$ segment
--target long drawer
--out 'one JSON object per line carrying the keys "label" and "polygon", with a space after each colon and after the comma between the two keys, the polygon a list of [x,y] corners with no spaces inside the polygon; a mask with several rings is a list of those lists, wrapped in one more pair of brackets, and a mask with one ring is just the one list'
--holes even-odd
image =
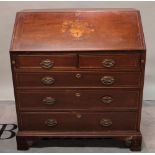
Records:
{"label": "long drawer", "polygon": [[35,91],[29,90],[28,91],[24,90],[24,91],[20,90],[17,94],[17,99],[19,106],[20,110],[62,110],[60,111],[76,109],[85,110],[100,110],[100,111],[108,109],[114,108],[118,110],[121,108],[127,108],[125,109],[133,108],[137,108],[138,106],[139,96],[139,92],[140,91],[131,89],[132,90],[120,89],[97,89],[93,90],[50,90],[46,91],[40,90],[42,91],[34,90]]}
{"label": "long drawer", "polygon": [[16,73],[16,83],[18,87],[111,87],[109,86],[118,87],[136,87],[140,86],[140,72],[112,72],[92,71],[83,71],[76,72],[78,71],[68,72],[62,72],[56,71],[54,72],[47,72],[49,73],[44,72],[26,73]]}
{"label": "long drawer", "polygon": [[25,112],[20,114],[21,116],[22,130],[29,130],[48,131],[98,131],[119,130],[135,130],[136,128],[136,123],[137,113],[133,112],[113,112],[95,113],[73,112],[75,111],[71,112],[62,112],[44,113],[38,112],[40,113],[30,112]]}

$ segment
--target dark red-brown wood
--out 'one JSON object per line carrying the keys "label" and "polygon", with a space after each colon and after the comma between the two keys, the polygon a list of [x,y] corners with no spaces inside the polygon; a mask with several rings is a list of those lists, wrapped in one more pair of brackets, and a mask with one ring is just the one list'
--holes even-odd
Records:
{"label": "dark red-brown wood", "polygon": [[[106,137],[124,141],[129,146],[132,151],[137,151],[141,150],[142,136],[140,130],[141,110],[143,93],[145,62],[145,58],[146,52],[144,38],[139,11],[132,9],[99,9],[79,10],[34,10],[18,12],[16,18],[10,51],[13,80],[15,94],[17,117],[18,121],[17,146],[18,150],[25,150],[29,148],[33,142],[43,138],[102,138]],[[99,122],[103,119],[111,120],[113,122],[107,127],[102,127]],[[46,77],[52,77],[54,80],[53,84],[47,85],[43,83],[42,79]],[[52,127],[47,127],[47,119],[56,119],[58,124]],[[103,83],[103,77],[107,76],[113,79],[113,83],[108,85]],[[44,100],[48,97],[54,99],[54,104],[45,104]],[[103,103],[103,97],[107,97],[111,99],[110,103]]]}
{"label": "dark red-brown wood", "polygon": [[[32,111],[44,110],[49,111],[53,111],[58,110],[56,111],[77,110],[81,110],[98,111],[102,111],[109,110],[109,111],[113,110],[118,111],[122,109],[127,109],[125,110],[131,109],[135,109],[138,107],[139,95],[139,91],[134,89],[104,89],[97,90],[99,89],[90,90],[90,89],[86,90],[76,89],[78,90],[72,89],[74,90],[47,90],[49,91],[43,90],[33,90],[33,92],[30,88],[30,90],[20,90],[17,95],[17,98],[19,102],[19,106],[20,110],[27,111],[27,110]],[[43,101],[48,97],[55,99],[55,102],[52,104],[48,104]],[[103,98],[109,96],[107,97],[111,97],[111,102],[107,103],[108,102],[103,102]]]}
{"label": "dark red-brown wood", "polygon": [[[109,112],[95,113],[97,112],[92,113],[88,113],[72,111],[73,112],[50,112],[52,113],[46,112],[47,113],[41,112],[28,112],[30,113],[25,112],[21,113],[22,125],[21,130],[25,130],[30,131],[34,130],[39,131],[55,131],[59,132],[63,131],[63,132],[67,131],[70,132],[74,131],[78,132],[83,131],[99,131],[118,130],[126,130],[130,131],[136,129],[136,117],[137,113],[133,112]],[[109,126],[103,126],[99,123],[103,119],[110,119],[113,123]],[[55,119],[58,123],[54,126],[49,126],[45,123],[49,119]],[[121,118],[123,117],[124,119]]]}
{"label": "dark red-brown wood", "polygon": [[[58,54],[60,55],[20,55],[15,58],[16,63],[16,67],[17,69],[20,68],[22,69],[27,68],[31,68],[44,70],[48,70],[48,71],[52,69],[61,69],[65,68],[67,69],[76,68],[77,64],[77,59],[78,59],[76,54],[60,54],[62,55]],[[44,60],[48,60],[47,59],[51,61],[53,64],[51,68],[47,68],[47,69],[42,67],[41,62],[46,61]]]}
{"label": "dark red-brown wood", "polygon": [[[140,54],[132,54],[134,55],[126,54],[115,54],[117,55],[109,54],[91,54],[93,55],[87,54],[82,54],[80,55],[79,56],[79,67],[81,68],[90,69],[88,68],[103,69],[116,69],[120,70],[121,69],[135,70],[139,70],[140,66]],[[114,60],[114,65],[108,68],[109,67],[104,66],[103,62],[107,59],[111,59]]]}
{"label": "dark red-brown wood", "polygon": [[[42,88],[46,87],[50,88],[57,87],[111,87],[109,86],[118,87],[139,87],[140,85],[140,73],[138,72],[112,72],[92,71],[94,72],[88,71],[81,71],[63,72],[58,71],[60,72],[55,71],[57,72],[39,73],[17,73],[16,75],[17,83],[17,87],[42,87]],[[110,77],[114,78],[114,82],[111,84],[103,84],[101,80],[103,78],[107,76],[111,76]],[[55,80],[53,84],[44,84],[42,81],[43,77],[44,79],[45,77],[49,77],[54,79]],[[79,75],[80,73],[80,77],[78,78],[75,76]]]}
{"label": "dark red-brown wood", "polygon": [[67,11],[63,12],[59,12],[59,10],[55,12],[37,12],[33,11],[27,12],[21,12],[17,14],[16,22],[13,40],[11,47],[11,51],[69,51],[96,50],[143,50],[145,47],[143,39],[143,35],[140,20],[139,12],[135,10],[106,10],[103,9],[99,10],[92,10],[88,11],[82,10]]}

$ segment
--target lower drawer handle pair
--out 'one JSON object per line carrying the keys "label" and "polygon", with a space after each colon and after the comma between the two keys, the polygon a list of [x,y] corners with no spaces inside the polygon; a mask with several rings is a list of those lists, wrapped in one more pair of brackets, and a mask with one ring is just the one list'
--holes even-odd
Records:
{"label": "lower drawer handle pair", "polygon": [[57,125],[58,124],[56,119],[47,119],[49,120],[45,121],[45,125],[49,127],[53,127]]}
{"label": "lower drawer handle pair", "polygon": [[[55,104],[56,100],[55,98],[50,97],[46,97],[42,100],[44,104],[51,105]],[[105,96],[101,98],[102,103],[106,104],[110,104],[113,100],[112,97],[108,96]],[[76,93],[76,96],[78,97],[81,95],[78,93]]]}
{"label": "lower drawer handle pair", "polygon": [[[106,85],[110,85],[114,83],[115,81],[114,77],[110,76],[103,76],[101,79],[102,84]],[[44,76],[41,80],[44,85],[51,85],[55,83],[55,79],[53,77],[47,76],[45,78]],[[81,75],[78,75],[77,78],[80,78]]]}
{"label": "lower drawer handle pair", "polygon": [[110,119],[103,119],[100,121],[100,125],[104,127],[108,127],[112,125],[112,120]]}
{"label": "lower drawer handle pair", "polygon": [[[103,119],[100,121],[100,125],[104,127],[108,127],[112,125],[112,121],[109,119]],[[45,121],[45,125],[49,126],[47,127],[52,127],[57,125],[58,124],[56,119],[47,119],[49,120]]]}

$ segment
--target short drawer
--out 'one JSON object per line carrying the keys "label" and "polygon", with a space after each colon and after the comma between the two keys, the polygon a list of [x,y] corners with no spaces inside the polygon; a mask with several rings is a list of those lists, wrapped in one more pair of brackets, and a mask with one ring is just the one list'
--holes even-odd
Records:
{"label": "short drawer", "polygon": [[78,71],[80,72],[58,72],[38,73],[39,72],[31,73],[17,73],[16,76],[16,82],[17,86],[22,87],[111,87],[109,86],[117,87],[119,86],[124,87],[128,87],[128,86],[132,87],[136,87],[140,86],[140,72],[104,72],[100,71],[94,72],[96,71],[90,71],[82,72]]}
{"label": "short drawer", "polygon": [[133,112],[114,112],[94,113],[88,113],[72,111],[73,112],[47,112],[45,113],[41,112],[37,113],[33,112],[29,112],[21,113],[22,126],[22,130],[32,130],[43,131],[41,130],[48,131],[95,131],[122,130],[135,130],[136,128],[136,123],[137,113]]}
{"label": "short drawer", "polygon": [[79,67],[82,68],[92,68],[109,69],[121,69],[132,70],[136,70],[140,69],[140,54],[96,54],[92,55],[86,54],[83,54],[79,55]]}
{"label": "short drawer", "polygon": [[56,68],[56,69],[69,68],[76,68],[77,66],[77,58],[76,54],[66,54],[54,55],[50,54],[52,55],[17,55],[16,58],[16,68],[32,68],[45,70],[49,69],[48,70]]}
{"label": "short drawer", "polygon": [[97,89],[93,90],[50,90],[46,91],[42,90],[43,91],[34,90],[36,91],[28,90],[23,90],[25,91],[20,90],[17,94],[17,99],[19,106],[20,110],[52,110],[50,111],[57,110],[79,110],[96,110],[100,111],[116,109],[119,110],[122,108],[130,109],[139,107],[138,106],[139,95],[139,91],[135,90],[117,89],[102,89],[100,90]]}

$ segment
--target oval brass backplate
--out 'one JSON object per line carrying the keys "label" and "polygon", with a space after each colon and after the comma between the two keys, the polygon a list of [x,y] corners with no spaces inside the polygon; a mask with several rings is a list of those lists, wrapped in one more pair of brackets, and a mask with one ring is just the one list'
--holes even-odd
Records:
{"label": "oval brass backplate", "polygon": [[104,127],[108,127],[112,125],[112,123],[111,119],[103,119],[100,121],[100,125]]}
{"label": "oval brass backplate", "polygon": [[101,99],[102,103],[108,104],[112,102],[113,100],[111,96],[103,96]]}
{"label": "oval brass backplate", "polygon": [[113,67],[115,64],[115,60],[111,59],[104,59],[102,62],[103,66],[109,68]]}
{"label": "oval brass backplate", "polygon": [[41,80],[44,85],[49,85],[54,84],[55,80],[53,77],[47,76],[45,77],[43,77],[42,80]]}
{"label": "oval brass backplate", "polygon": [[49,69],[53,67],[54,63],[54,62],[48,59],[44,59],[46,60],[42,60],[40,64],[42,68]]}
{"label": "oval brass backplate", "polygon": [[52,127],[57,125],[57,120],[55,119],[47,119],[49,120],[45,121],[45,125],[49,126],[47,127]]}
{"label": "oval brass backplate", "polygon": [[102,84],[106,85],[110,85],[114,83],[115,81],[114,77],[112,76],[103,76],[101,79]]}
{"label": "oval brass backplate", "polygon": [[56,100],[54,98],[50,97],[46,97],[43,99],[43,103],[47,105],[51,105],[55,104]]}

